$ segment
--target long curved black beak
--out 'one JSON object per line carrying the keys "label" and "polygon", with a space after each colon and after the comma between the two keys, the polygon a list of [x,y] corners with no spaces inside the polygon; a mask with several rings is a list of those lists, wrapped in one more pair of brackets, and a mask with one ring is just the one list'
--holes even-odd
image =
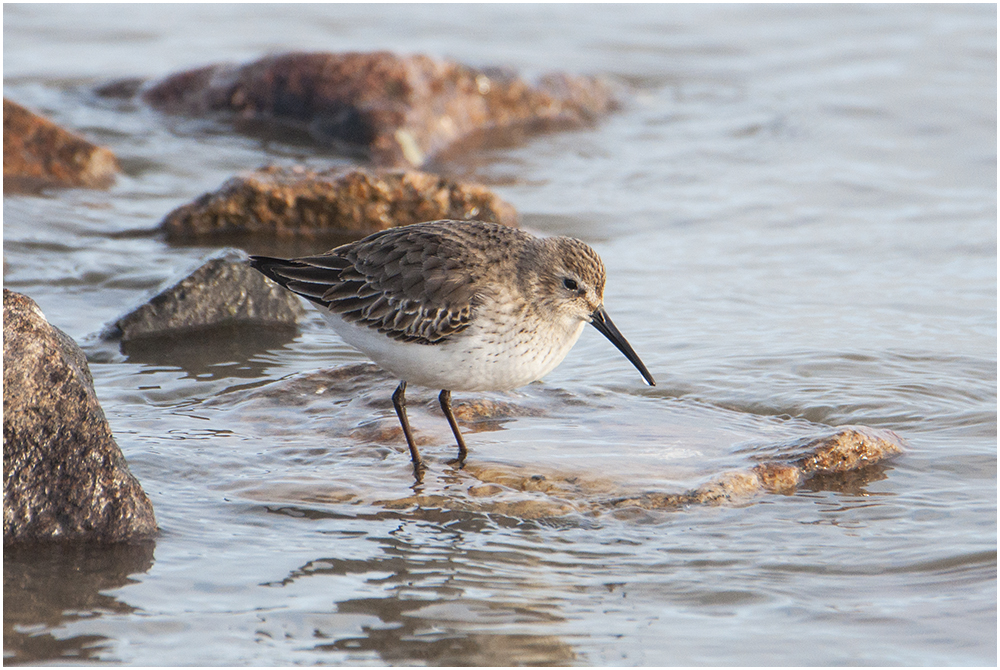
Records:
{"label": "long curved black beak", "polygon": [[636,353],[608,316],[603,306],[596,309],[591,315],[591,324],[616,346],[638,370],[650,386],[655,386],[654,380]]}

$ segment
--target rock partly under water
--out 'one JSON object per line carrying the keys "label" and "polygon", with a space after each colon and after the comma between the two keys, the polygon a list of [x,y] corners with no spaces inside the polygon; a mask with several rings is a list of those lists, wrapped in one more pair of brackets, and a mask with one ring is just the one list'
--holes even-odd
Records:
{"label": "rock partly under water", "polygon": [[94,390],[93,382],[84,353],[65,333],[50,325],[32,299],[4,288],[3,341],[4,445],[4,545],[17,542],[55,540],[110,542],[139,540],[153,537],[157,531],[153,507],[138,481],[131,473],[109,427]]}
{"label": "rock partly under water", "polygon": [[168,214],[160,226],[171,241],[251,235],[259,237],[312,239],[349,234],[359,237],[383,229],[436,219],[483,220],[517,227],[517,211],[485,187],[477,184],[456,182],[439,176],[417,171],[377,172],[360,169],[336,169],[316,171],[300,167],[291,168],[271,166],[232,177],[218,191],[207,193]]}
{"label": "rock partly under water", "polygon": [[223,257],[209,260],[181,281],[167,288],[136,309],[116,320],[103,333],[105,339],[120,339],[123,344],[152,338],[165,338],[223,327],[244,326],[270,328],[279,327],[294,328],[307,312],[298,297],[270,281],[253,269],[237,254],[227,254]]}
{"label": "rock partly under water", "polygon": [[[610,85],[601,79],[560,73],[546,75],[533,84],[501,69],[480,69],[423,55],[399,56],[388,52],[300,53],[275,54],[243,65],[218,64],[178,73],[147,86],[140,95],[146,103],[162,111],[197,116],[228,114],[240,124],[273,124],[299,128],[324,145],[368,158],[377,166],[418,167],[447,152],[464,151],[531,132],[582,127],[611,112],[618,105]],[[120,87],[105,87],[106,91],[117,94]]]}
{"label": "rock partly under water", "polygon": [[112,184],[119,169],[117,159],[109,149],[95,145],[4,97],[3,104],[3,169],[5,193],[32,193],[51,186],[105,188]]}
{"label": "rock partly under water", "polygon": [[[423,488],[416,494],[368,501],[388,509],[436,508],[530,519],[578,514],[608,514],[628,518],[651,512],[676,510],[693,505],[739,503],[763,494],[787,494],[820,479],[825,489],[852,489],[880,476],[881,463],[903,451],[903,440],[892,431],[855,426],[832,428],[817,426],[814,433],[790,439],[744,446],[716,457],[691,488],[678,490],[675,485],[647,486],[637,492],[629,479],[628,466],[616,473],[589,470],[575,462],[573,473],[560,466],[541,463],[513,464],[485,460],[470,443],[471,455],[462,469],[447,465],[442,475],[451,482],[446,493]],[[396,380],[372,364],[346,366],[297,376],[256,389],[222,396],[211,401],[210,405],[239,407],[245,421],[258,412],[269,433],[282,432],[281,421],[295,421],[289,429],[298,434],[312,429],[307,425],[314,420],[330,438],[352,444],[339,457],[360,456],[389,447],[390,458],[408,462],[405,443],[388,399]],[[497,430],[513,419],[546,415],[545,407],[564,402],[554,388],[540,401],[523,395],[511,402],[477,397],[454,399],[455,414],[464,432]],[[418,446],[437,445],[449,453],[453,447],[434,399],[410,398],[411,420]],[[344,502],[358,498],[357,492],[330,490],[320,493],[314,488],[308,496],[321,502]],[[274,496],[276,486],[289,489],[277,495],[294,497],[302,487],[270,484],[249,495]],[[414,419],[413,410],[434,414],[439,424],[436,439],[426,432],[428,416]],[[363,419],[364,413],[381,415],[380,420]],[[267,407],[281,407],[280,416],[268,411]]]}

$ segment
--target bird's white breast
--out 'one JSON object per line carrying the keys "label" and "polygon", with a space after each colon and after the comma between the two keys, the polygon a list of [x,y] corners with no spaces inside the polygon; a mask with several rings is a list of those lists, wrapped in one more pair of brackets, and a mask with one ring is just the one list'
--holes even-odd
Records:
{"label": "bird's white breast", "polygon": [[475,318],[467,329],[438,344],[422,344],[393,340],[373,329],[347,322],[327,310],[321,310],[331,327],[349,344],[367,354],[374,362],[400,379],[416,385],[454,391],[510,390],[540,379],[560,363],[578,339],[585,325],[583,321],[567,323],[520,323],[512,321],[512,316],[502,315],[493,319]]}

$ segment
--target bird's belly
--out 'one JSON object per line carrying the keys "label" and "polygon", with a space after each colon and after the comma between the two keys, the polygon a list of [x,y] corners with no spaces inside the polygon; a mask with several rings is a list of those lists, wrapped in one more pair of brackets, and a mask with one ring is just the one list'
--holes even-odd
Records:
{"label": "bird's belly", "polygon": [[541,336],[537,333],[515,331],[497,332],[491,329],[471,327],[441,343],[433,344],[410,343],[393,340],[373,329],[346,322],[338,316],[324,311],[324,317],[345,342],[367,354],[374,362],[400,379],[421,386],[458,391],[510,390],[538,380],[557,366],[576,342],[585,324],[581,322],[568,332],[559,335]]}

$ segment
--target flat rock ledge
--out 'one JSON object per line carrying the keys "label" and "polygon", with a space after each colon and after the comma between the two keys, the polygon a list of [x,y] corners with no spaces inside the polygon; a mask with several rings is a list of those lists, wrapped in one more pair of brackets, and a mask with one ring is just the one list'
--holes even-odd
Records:
{"label": "flat rock ledge", "polygon": [[[765,493],[789,494],[811,479],[825,477],[827,486],[836,486],[835,478],[850,479],[852,475],[862,475],[880,462],[904,452],[904,441],[892,431],[858,426],[844,426],[827,434],[761,447],[749,455],[760,463],[749,468],[726,472],[691,490],[682,493],[650,492],[625,498],[614,496],[615,483],[607,479],[534,474],[526,468],[473,463],[467,463],[463,470],[479,482],[468,488],[468,498],[433,495],[415,495],[376,503],[390,509],[403,509],[411,507],[457,509],[529,519],[557,517],[575,513],[592,514],[609,513],[622,518],[636,517],[648,512],[678,510],[694,505],[714,505],[743,502]],[[518,497],[518,493],[543,493],[544,497]]]}
{"label": "flat rock ledge", "polygon": [[506,135],[515,139],[528,132],[576,128],[590,124],[618,107],[610,85],[601,79],[560,73],[545,75],[533,85],[505,70],[476,68],[423,55],[400,56],[387,52],[295,52],[269,56],[243,65],[217,64],[178,73],[147,86],[140,96],[148,105],[166,112],[200,116],[223,113],[240,122],[271,123],[304,129],[318,142],[344,152],[369,158],[374,165],[390,167],[418,167],[448,150],[466,150]]}
{"label": "flat rock ledge", "polygon": [[260,273],[249,267],[237,253],[226,253],[222,257],[211,259],[179,282],[163,290],[144,304],[115,321],[103,333],[104,339],[119,339],[124,343],[152,338],[159,338],[215,328],[245,326],[294,328],[306,314],[305,307],[297,296],[268,280]]}
{"label": "flat rock ledge", "polygon": [[152,506],[137,479],[130,472],[123,455],[113,437],[95,393],[84,353],[66,334],[49,324],[36,304],[29,297],[3,289],[4,499],[3,522],[5,546],[19,542],[64,540],[69,541],[116,542],[150,539],[158,532]]}
{"label": "flat rock ledge", "polygon": [[[476,450],[466,464],[451,476],[462,476],[464,483],[453,482],[448,494],[426,493],[372,501],[385,509],[438,509],[501,515],[524,519],[552,518],[571,514],[610,515],[627,519],[655,512],[669,512],[697,505],[742,504],[764,494],[790,494],[807,484],[837,491],[863,492],[866,484],[883,477],[886,461],[905,452],[905,441],[891,430],[859,426],[817,428],[815,434],[782,441],[754,443],[731,452],[726,456],[746,465],[728,469],[718,468],[689,490],[648,490],[622,496],[622,481],[599,472],[567,474],[557,468],[535,464],[492,463],[476,457]],[[397,380],[372,363],[336,367],[299,375],[257,388],[229,393],[209,401],[208,405],[238,407],[249,414],[259,414],[271,429],[275,426],[267,407],[294,408],[303,416],[322,416],[323,427],[351,442],[390,445],[397,451],[396,461],[406,461],[405,443],[387,396]],[[545,408],[532,405],[529,401],[510,402],[471,397],[456,401],[454,410],[465,434],[498,429],[501,423],[512,418],[545,415]],[[354,398],[356,403],[388,411],[382,420],[357,422],[358,414],[332,411],[336,399]],[[328,502],[357,501],[356,494],[333,485],[321,496]],[[410,411],[420,407],[432,413],[438,413],[434,392],[424,399],[411,398]],[[443,444],[451,435],[433,437],[420,432],[420,420],[415,437],[418,446]],[[275,491],[269,482],[251,495],[271,496]],[[299,431],[300,424],[277,429]]]}
{"label": "flat rock ledge", "polygon": [[332,236],[353,235],[360,236],[392,227],[439,219],[486,220],[514,227],[519,223],[516,210],[485,187],[477,184],[455,182],[439,176],[417,171],[375,172],[362,169],[337,169],[315,171],[299,167],[269,166],[233,177],[216,192],[207,193],[169,213],[160,226],[168,240],[178,242],[215,237],[249,235],[282,239],[320,239]]}
{"label": "flat rock ledge", "polygon": [[33,193],[50,186],[73,187],[106,188],[112,184],[119,169],[117,159],[109,149],[97,146],[43,118],[16,103],[4,98],[3,103],[3,172],[5,193]]}

